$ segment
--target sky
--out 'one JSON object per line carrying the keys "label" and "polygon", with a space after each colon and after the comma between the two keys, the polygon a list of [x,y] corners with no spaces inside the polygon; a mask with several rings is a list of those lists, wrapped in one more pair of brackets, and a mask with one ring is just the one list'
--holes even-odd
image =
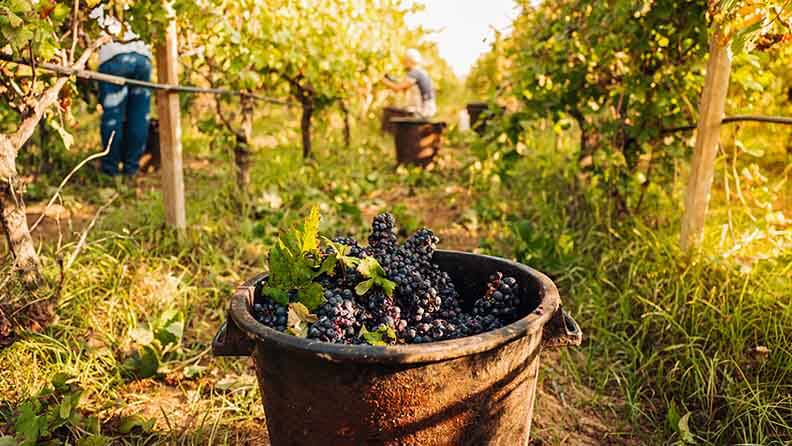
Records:
{"label": "sky", "polygon": [[437,32],[430,35],[429,39],[437,43],[441,56],[447,60],[457,75],[461,77],[466,75],[480,54],[488,50],[493,34],[492,27],[502,30],[507,28],[517,13],[514,0],[422,0],[417,3],[422,3],[426,6],[425,10],[408,17],[408,24],[412,27],[420,25]]}

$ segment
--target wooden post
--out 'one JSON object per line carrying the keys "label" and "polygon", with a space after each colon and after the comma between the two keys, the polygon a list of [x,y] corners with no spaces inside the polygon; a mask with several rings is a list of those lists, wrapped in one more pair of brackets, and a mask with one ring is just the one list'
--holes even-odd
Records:
{"label": "wooden post", "polygon": [[[163,196],[166,220],[167,224],[178,229],[185,229],[186,222],[181,135],[180,110],[179,98],[177,93],[160,90],[157,94],[157,103],[160,127],[161,167]],[[167,84],[178,85],[178,59],[177,32],[175,20],[171,20],[167,28],[164,42],[158,43],[156,50],[158,81]]]}
{"label": "wooden post", "polygon": [[695,146],[685,199],[685,211],[682,222],[680,244],[683,250],[689,250],[702,242],[705,219],[714,173],[716,156],[718,147],[721,122],[723,118],[729,82],[732,55],[729,41],[723,42],[719,32],[715,32],[710,43],[710,51],[706,74],[701,98]]}

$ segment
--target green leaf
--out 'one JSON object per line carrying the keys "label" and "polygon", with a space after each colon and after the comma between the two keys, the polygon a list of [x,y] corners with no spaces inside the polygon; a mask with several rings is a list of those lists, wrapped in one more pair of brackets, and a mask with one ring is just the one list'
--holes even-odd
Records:
{"label": "green leaf", "polygon": [[321,285],[317,283],[311,283],[309,286],[298,291],[298,296],[299,302],[305,305],[311,311],[315,309],[326,302],[323,289]]}
{"label": "green leaf", "polygon": [[388,279],[384,270],[375,258],[367,255],[360,263],[356,269],[364,276],[370,279],[361,283],[355,288],[357,295],[363,295],[374,285],[381,287],[388,296],[392,296],[396,284]]}
{"label": "green leaf", "polygon": [[48,423],[46,417],[37,414],[39,403],[36,401],[29,401],[22,404],[19,408],[19,414],[15,422],[15,430],[23,436],[24,440],[23,444],[35,445],[44,433],[48,431]]}
{"label": "green leaf", "polygon": [[124,362],[123,367],[127,372],[138,378],[146,378],[154,376],[158,373],[161,362],[160,356],[157,350],[151,345],[146,345],[136,352],[128,359]]}
{"label": "green leaf", "polygon": [[351,249],[349,246],[334,242],[326,238],[325,237],[325,242],[336,252],[332,255],[342,262],[343,266],[349,268],[355,268],[361,263],[361,259],[355,257],[347,256]]}
{"label": "green leaf", "polygon": [[68,381],[74,377],[69,374],[61,372],[55,374],[51,380],[51,383],[57,392],[64,393],[68,391],[69,389]]}
{"label": "green leaf", "polygon": [[206,366],[194,365],[190,365],[185,368],[183,373],[186,378],[191,379],[200,376],[207,368]]}
{"label": "green leaf", "polygon": [[5,435],[0,437],[0,446],[18,446],[18,444],[14,437]]}
{"label": "green leaf", "polygon": [[56,22],[61,22],[69,16],[71,12],[71,8],[63,3],[58,3],[55,7],[50,17]]}
{"label": "green leaf", "polygon": [[696,444],[696,440],[690,429],[689,424],[689,419],[691,415],[691,412],[687,412],[685,415],[680,418],[677,425],[677,429],[683,442],[690,444]]}
{"label": "green leaf", "polygon": [[317,250],[319,245],[319,238],[318,238],[320,219],[319,210],[317,206],[314,206],[305,221],[303,227],[301,241],[301,253],[311,252]]}
{"label": "green leaf", "polygon": [[150,432],[153,428],[155,423],[155,419],[147,419],[139,415],[134,414],[122,418],[118,429],[121,434],[128,434],[137,428],[144,432]]}
{"label": "green leaf", "polygon": [[333,276],[335,272],[335,268],[338,261],[337,254],[328,254],[322,262],[322,263],[318,272],[317,271],[317,275],[326,274]]}
{"label": "green leaf", "polygon": [[63,146],[66,147],[66,150],[69,150],[74,143],[74,136],[61,126],[58,121],[53,119],[50,123],[50,126],[55,129],[63,142]]}
{"label": "green leaf", "polygon": [[386,340],[396,341],[397,337],[395,332],[392,328],[385,325],[380,325],[377,330],[372,332],[368,330],[363,325],[358,336],[361,337],[369,344],[375,346],[385,346],[389,344]]}
{"label": "green leaf", "polygon": [[277,303],[283,305],[287,305],[289,302],[289,297],[288,293],[278,288],[268,287],[264,287],[262,290],[262,294]]}
{"label": "green leaf", "polygon": [[5,3],[8,5],[8,9],[13,12],[17,14],[23,14],[32,11],[32,6],[30,1],[26,0],[9,0]]}
{"label": "green leaf", "polygon": [[356,270],[361,273],[365,277],[369,278],[380,277],[385,277],[385,272],[381,266],[375,258],[371,256],[367,256],[360,262]]}
{"label": "green leaf", "polygon": [[73,408],[72,403],[72,399],[67,397],[68,398],[63,398],[59,405],[58,415],[61,419],[66,420],[70,418]]}
{"label": "green leaf", "polygon": [[269,252],[268,260],[269,266],[269,285],[275,287],[287,287],[292,281],[291,266],[294,261],[294,257],[284,245],[281,241],[278,241]]}
{"label": "green leaf", "polygon": [[394,291],[396,286],[396,283],[387,279],[380,278],[375,280],[379,286],[380,286],[388,297],[392,297]]}
{"label": "green leaf", "polygon": [[77,439],[76,446],[106,446],[111,444],[111,438],[101,435],[92,435],[84,437]]}
{"label": "green leaf", "polygon": [[173,345],[178,345],[183,337],[184,323],[184,316],[180,311],[173,309],[169,309],[162,313],[158,319],[156,326],[158,327],[155,334],[156,339],[159,340],[162,346]]}
{"label": "green leaf", "polygon": [[355,288],[355,291],[357,295],[362,296],[367,293],[374,284],[374,279],[369,279],[359,283],[358,284]]}
{"label": "green leaf", "polygon": [[129,330],[129,337],[136,343],[143,346],[148,345],[154,340],[154,333],[150,329],[141,327],[137,327]]}

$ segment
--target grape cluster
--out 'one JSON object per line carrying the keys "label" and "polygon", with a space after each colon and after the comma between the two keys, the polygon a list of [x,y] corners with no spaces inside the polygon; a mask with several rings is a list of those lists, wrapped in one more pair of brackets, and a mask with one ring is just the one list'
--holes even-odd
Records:
{"label": "grape cluster", "polygon": [[487,286],[487,292],[484,297],[480,298],[474,303],[473,314],[482,316],[491,315],[502,320],[509,320],[517,317],[520,300],[516,293],[516,280],[512,277],[503,277],[500,272],[495,275],[491,276]]}
{"label": "grape cluster", "polygon": [[319,319],[310,327],[307,337],[329,342],[352,344],[361,327],[359,319],[362,313],[361,309],[354,299],[354,295],[351,289],[336,288],[332,290],[326,290],[324,294],[327,301],[316,310],[316,314]]}
{"label": "grape cluster", "polygon": [[372,231],[368,238],[369,245],[368,249],[372,255],[377,254],[381,255],[386,254],[396,246],[397,238],[395,228],[395,220],[391,214],[387,213],[376,215],[371,223]]}
{"label": "grape cluster", "polygon": [[[320,276],[317,280],[325,290],[326,302],[314,311],[318,319],[308,329],[307,337],[327,342],[350,344],[366,343],[360,337],[361,330],[374,331],[385,325],[397,334],[397,340],[388,339],[392,343],[425,343],[474,335],[502,327],[517,320],[520,315],[521,293],[515,278],[496,273],[490,277],[482,297],[475,300],[470,311],[465,311],[461,304],[460,297],[449,275],[431,261],[439,240],[431,230],[422,228],[400,245],[396,236],[396,223],[392,215],[385,213],[374,217],[367,247],[361,247],[353,237],[336,237],[334,243],[350,247],[345,255],[361,259],[372,255],[382,267],[388,279],[396,284],[393,294],[389,297],[381,288],[373,287],[363,295],[357,295],[355,288],[364,278],[356,271],[339,263],[334,273]],[[254,315],[262,324],[284,331],[289,308],[266,300],[254,305]],[[334,254],[333,248],[326,248],[323,255]]]}
{"label": "grape cluster", "polygon": [[256,319],[263,324],[274,328],[280,331],[284,331],[286,329],[288,314],[288,308],[284,305],[280,304],[268,299],[264,299],[259,302],[255,303],[253,307],[253,314]]}
{"label": "grape cluster", "polygon": [[395,302],[393,298],[378,290],[369,294],[364,305],[365,310],[364,319],[368,327],[378,327],[381,325],[385,325],[397,331],[403,331],[406,327],[407,321],[402,319],[401,308]]}

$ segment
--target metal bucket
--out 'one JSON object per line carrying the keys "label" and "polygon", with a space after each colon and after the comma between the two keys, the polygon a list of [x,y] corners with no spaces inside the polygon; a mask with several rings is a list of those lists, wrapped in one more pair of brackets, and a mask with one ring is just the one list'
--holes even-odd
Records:
{"label": "metal bucket", "polygon": [[466,107],[470,120],[471,127],[480,135],[483,135],[489,122],[495,115],[503,113],[503,108],[499,106],[496,107],[497,112],[492,114],[489,110],[490,104],[483,102],[475,102],[471,103],[468,103]]}
{"label": "metal bucket", "polygon": [[498,271],[516,277],[527,299],[523,309],[525,317],[505,327],[475,336],[426,344],[379,347],[331,344],[287,335],[258,323],[249,310],[267,276],[260,276],[239,287],[233,295],[227,321],[213,340],[213,353],[218,356],[242,356],[253,355],[272,445],[424,445],[494,445],[515,446],[528,444],[539,368],[539,355],[543,347],[555,347],[580,344],[582,335],[576,322],[562,310],[558,291],[550,278],[528,267],[499,258],[452,251],[437,251],[433,261],[451,276],[467,307],[482,293],[488,276]]}
{"label": "metal bucket", "polygon": [[144,172],[152,172],[160,169],[161,165],[161,152],[160,141],[159,122],[156,118],[149,121],[149,128],[148,135],[144,152],[141,157],[140,162],[140,170]]}
{"label": "metal bucket", "polygon": [[398,164],[412,164],[426,166],[432,161],[442,146],[442,135],[446,126],[446,122],[432,122],[417,118],[395,118],[391,120],[395,128],[395,145]]}
{"label": "metal bucket", "polygon": [[395,118],[411,117],[415,114],[403,108],[393,107],[384,107],[382,116],[381,129],[384,134],[385,133],[394,134],[396,130],[395,124],[390,121]]}

